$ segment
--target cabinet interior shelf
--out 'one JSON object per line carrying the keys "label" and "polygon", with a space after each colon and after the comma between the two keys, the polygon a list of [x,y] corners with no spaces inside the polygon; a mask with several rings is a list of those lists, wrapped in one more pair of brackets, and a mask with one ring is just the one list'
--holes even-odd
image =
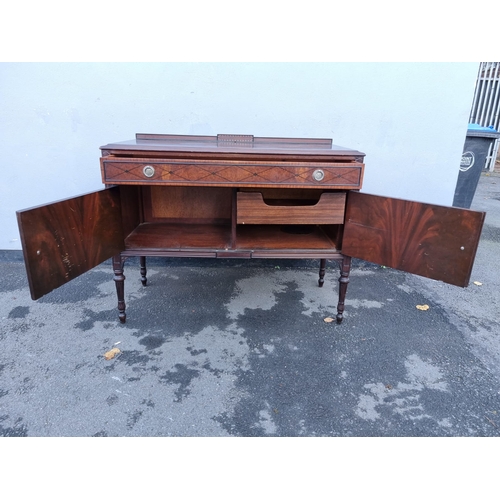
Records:
{"label": "cabinet interior shelf", "polygon": [[168,252],[186,250],[237,251],[241,250],[250,251],[258,250],[281,251],[287,250],[293,254],[300,251],[312,252],[337,252],[334,240],[328,235],[326,229],[330,226],[310,225],[293,226],[285,225],[237,225],[234,238],[230,224],[191,224],[159,222],[147,222],[139,225],[125,240],[126,253],[133,252],[139,254],[141,250],[151,250]]}

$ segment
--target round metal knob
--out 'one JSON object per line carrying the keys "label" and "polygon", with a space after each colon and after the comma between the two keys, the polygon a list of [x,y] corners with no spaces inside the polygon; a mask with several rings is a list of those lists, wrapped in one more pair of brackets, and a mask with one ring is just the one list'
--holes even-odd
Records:
{"label": "round metal knob", "polygon": [[319,182],[320,181],[324,179],[324,171],[320,169],[313,171],[313,179]]}
{"label": "round metal knob", "polygon": [[146,177],[150,178],[154,176],[155,172],[154,166],[148,165],[143,168],[143,173]]}

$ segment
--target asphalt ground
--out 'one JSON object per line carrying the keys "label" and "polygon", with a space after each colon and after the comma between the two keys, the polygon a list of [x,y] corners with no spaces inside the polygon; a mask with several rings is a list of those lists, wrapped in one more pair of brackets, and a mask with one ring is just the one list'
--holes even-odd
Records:
{"label": "asphalt ground", "polygon": [[[355,260],[348,289],[345,318],[341,325],[323,321],[336,313],[338,268],[334,262],[329,263],[324,288],[317,287],[318,265],[316,261],[265,260],[169,259],[148,259],[148,287],[141,286],[137,259],[129,259],[125,265],[127,321],[123,326],[117,320],[115,287],[110,263],[106,263],[35,302],[30,299],[21,252],[3,252],[1,261],[0,324],[0,435],[7,436],[498,436],[500,432],[500,273],[497,268],[500,245],[500,176],[482,176],[472,208],[488,212],[469,287],[464,289]],[[121,351],[114,359],[106,360],[103,354],[115,347]],[[429,305],[428,311],[417,310],[416,305]]]}
{"label": "asphalt ground", "polygon": [[[286,260],[148,259],[148,287],[141,286],[137,259],[129,259],[125,264],[127,324],[118,323],[112,268],[109,261],[35,302],[30,299],[21,252],[0,251],[0,436],[23,437],[498,437],[500,433],[500,175],[482,175],[472,208],[488,212],[469,287],[464,289],[355,260],[347,295],[344,323],[325,323],[324,318],[335,317],[339,271],[334,262],[329,263],[324,288],[317,287],[318,262],[308,260]],[[121,350],[113,359],[106,360],[104,354],[114,348]],[[416,305],[429,305],[426,311],[418,309]]]}

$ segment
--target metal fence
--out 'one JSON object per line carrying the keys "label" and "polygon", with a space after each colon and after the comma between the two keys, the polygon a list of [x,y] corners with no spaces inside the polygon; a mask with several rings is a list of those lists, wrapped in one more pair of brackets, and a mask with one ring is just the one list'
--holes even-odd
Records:
{"label": "metal fence", "polygon": [[[475,123],[485,127],[493,126],[499,132],[500,120],[500,62],[481,62],[479,68],[473,101],[469,121],[469,123]],[[490,147],[487,157],[485,168],[490,171],[494,170],[500,142],[500,140],[496,140]]]}

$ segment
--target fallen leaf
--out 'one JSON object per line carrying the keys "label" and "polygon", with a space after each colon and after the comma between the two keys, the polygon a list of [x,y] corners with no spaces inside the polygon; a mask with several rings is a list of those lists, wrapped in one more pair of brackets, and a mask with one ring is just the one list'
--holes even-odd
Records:
{"label": "fallen leaf", "polygon": [[106,360],[110,360],[114,358],[115,356],[121,352],[120,349],[116,348],[114,348],[104,354],[104,356]]}
{"label": "fallen leaf", "polygon": [[474,281],[473,283],[478,286],[482,286],[482,283],[478,281]]}
{"label": "fallen leaf", "polygon": [[416,308],[420,310],[425,311],[429,309],[429,305],[417,305]]}
{"label": "fallen leaf", "polygon": [[324,317],[324,322],[329,323],[333,322],[334,320],[333,318],[329,317],[325,318]]}

